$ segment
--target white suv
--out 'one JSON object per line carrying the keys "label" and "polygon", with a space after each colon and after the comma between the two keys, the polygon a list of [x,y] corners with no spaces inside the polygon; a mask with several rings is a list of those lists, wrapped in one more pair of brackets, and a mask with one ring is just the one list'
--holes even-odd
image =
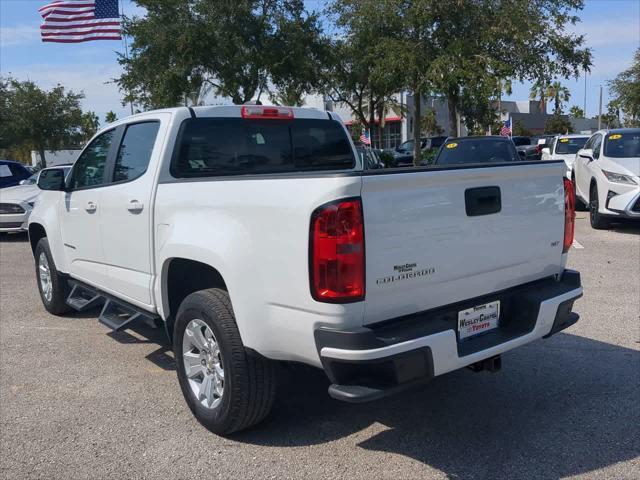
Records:
{"label": "white suv", "polygon": [[607,228],[612,218],[631,218],[640,219],[640,129],[627,129],[603,130],[596,132],[576,155],[573,178],[577,198],[589,207],[592,228],[601,229]]}
{"label": "white suv", "polygon": [[564,160],[566,167],[566,176],[569,180],[572,178],[573,166],[576,154],[578,150],[582,149],[589,138],[588,135],[573,135],[562,135],[554,137],[551,142],[550,146],[542,148],[541,160]]}

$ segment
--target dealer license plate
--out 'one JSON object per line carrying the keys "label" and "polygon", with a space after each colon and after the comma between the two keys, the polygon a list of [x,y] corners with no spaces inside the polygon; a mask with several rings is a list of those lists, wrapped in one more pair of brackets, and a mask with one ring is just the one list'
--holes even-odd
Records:
{"label": "dealer license plate", "polygon": [[500,301],[496,301],[485,304],[476,306],[472,308],[458,312],[458,325],[459,339],[461,340],[490,331],[497,328],[499,324],[500,310]]}

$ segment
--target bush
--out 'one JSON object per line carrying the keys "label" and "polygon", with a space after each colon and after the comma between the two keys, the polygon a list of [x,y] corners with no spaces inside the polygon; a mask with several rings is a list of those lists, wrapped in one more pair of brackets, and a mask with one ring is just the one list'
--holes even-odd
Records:
{"label": "bush", "polygon": [[395,159],[392,153],[387,151],[382,151],[380,152],[379,153],[379,157],[383,164],[384,164],[385,168],[395,167],[396,165]]}

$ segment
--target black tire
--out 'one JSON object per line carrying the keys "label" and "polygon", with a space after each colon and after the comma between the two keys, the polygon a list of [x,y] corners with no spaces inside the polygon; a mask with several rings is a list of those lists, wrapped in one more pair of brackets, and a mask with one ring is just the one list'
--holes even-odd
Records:
{"label": "black tire", "polygon": [[[51,253],[47,238],[46,237],[39,240],[35,250],[35,262],[36,278],[41,299],[43,304],[47,311],[55,315],[60,315],[68,312],[71,308],[65,303],[69,293],[69,287],[66,278],[58,272]],[[50,294],[50,298],[44,293],[42,279],[40,274],[41,260],[42,254],[45,258],[49,269],[51,282]]]}
{"label": "black tire", "polygon": [[[276,377],[275,362],[247,352],[240,337],[228,293],[219,289],[208,289],[193,293],[186,297],[179,308],[174,328],[174,351],[179,382],[185,399],[190,409],[201,424],[214,433],[226,435],[248,428],[262,421],[269,413],[273,405],[276,393]],[[183,352],[183,336],[188,324],[196,318],[205,322],[212,331],[220,349],[222,366],[224,370],[224,389],[219,403],[212,407],[206,407],[197,399],[189,384],[184,365]]]}
{"label": "black tire", "polygon": [[609,227],[610,223],[609,219],[603,216],[599,211],[599,201],[598,196],[597,185],[593,184],[590,189],[590,204],[589,202],[590,221],[592,228],[600,230],[602,229],[606,229]]}

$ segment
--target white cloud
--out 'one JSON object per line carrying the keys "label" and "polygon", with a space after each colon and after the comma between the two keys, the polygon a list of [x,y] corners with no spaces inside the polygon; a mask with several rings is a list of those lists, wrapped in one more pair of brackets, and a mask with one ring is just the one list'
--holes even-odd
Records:
{"label": "white cloud", "polygon": [[120,65],[108,64],[83,63],[70,65],[52,64],[33,64],[26,67],[12,69],[7,73],[20,80],[32,80],[42,88],[51,88],[60,83],[66,89],[84,93],[85,97],[82,102],[83,109],[95,111],[103,122],[105,112],[112,110],[117,113],[119,118],[129,114],[129,110],[121,105],[121,95],[116,85],[111,80],[120,76],[121,70]]}
{"label": "white cloud", "polygon": [[4,27],[0,27],[0,46],[3,48],[24,45],[39,42],[40,38],[39,27],[36,25],[17,25],[19,26]]}

